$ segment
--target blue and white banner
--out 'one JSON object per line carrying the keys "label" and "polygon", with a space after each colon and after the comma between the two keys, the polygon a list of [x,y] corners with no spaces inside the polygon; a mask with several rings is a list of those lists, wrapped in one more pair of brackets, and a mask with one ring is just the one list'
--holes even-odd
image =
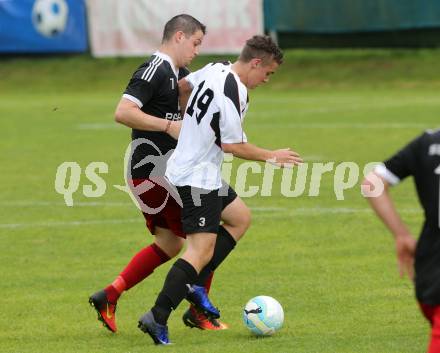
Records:
{"label": "blue and white banner", "polygon": [[85,5],[83,0],[0,0],[0,52],[7,53],[36,53],[59,52],[84,52],[87,48],[87,39],[86,12]]}

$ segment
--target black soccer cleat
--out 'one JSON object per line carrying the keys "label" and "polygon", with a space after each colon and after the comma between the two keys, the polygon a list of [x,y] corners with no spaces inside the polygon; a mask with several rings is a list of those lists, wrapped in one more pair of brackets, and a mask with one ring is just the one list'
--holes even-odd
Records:
{"label": "black soccer cleat", "polygon": [[149,334],[152,339],[156,345],[168,345],[173,344],[169,341],[168,334],[168,326],[159,324],[155,321],[154,316],[151,310],[150,310],[140,318],[138,324],[138,328],[145,333]]}

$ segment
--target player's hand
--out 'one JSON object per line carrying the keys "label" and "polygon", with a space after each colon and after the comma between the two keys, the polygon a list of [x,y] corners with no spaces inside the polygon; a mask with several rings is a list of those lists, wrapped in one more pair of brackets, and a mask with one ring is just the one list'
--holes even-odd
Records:
{"label": "player's hand", "polygon": [[402,278],[406,273],[412,281],[414,277],[414,259],[416,247],[416,240],[409,234],[406,235],[398,236],[395,241],[397,258],[398,261],[399,273]]}
{"label": "player's hand", "polygon": [[299,154],[296,152],[289,149],[291,148],[287,148],[285,149],[281,149],[273,151],[273,156],[270,161],[276,165],[283,167],[291,167],[295,165],[300,165],[303,161]]}
{"label": "player's hand", "polygon": [[182,121],[180,120],[178,121],[172,121],[170,126],[168,130],[168,134],[172,137],[177,140],[179,136],[182,124]]}

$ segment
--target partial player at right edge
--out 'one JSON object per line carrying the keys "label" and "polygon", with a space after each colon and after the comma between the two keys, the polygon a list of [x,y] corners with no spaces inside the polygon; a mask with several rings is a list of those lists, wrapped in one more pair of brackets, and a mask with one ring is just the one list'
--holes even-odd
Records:
{"label": "partial player at right edge", "polygon": [[[422,312],[431,325],[431,339],[427,353],[440,353],[440,227],[439,216],[440,150],[440,130],[427,131],[412,141],[397,153],[380,165],[366,177],[363,183],[363,192],[378,216],[393,234],[395,241],[396,253],[401,277],[406,273],[415,281],[416,296]],[[401,219],[393,203],[389,190],[389,185],[395,185],[408,176],[413,176],[419,200],[424,210],[425,221],[419,238],[417,242]],[[415,266],[415,279],[414,276],[414,264]]]}

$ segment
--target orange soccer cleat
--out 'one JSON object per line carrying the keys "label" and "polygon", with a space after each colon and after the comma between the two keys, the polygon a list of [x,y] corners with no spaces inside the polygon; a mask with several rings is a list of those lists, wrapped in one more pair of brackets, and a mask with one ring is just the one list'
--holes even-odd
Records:
{"label": "orange soccer cleat", "polygon": [[101,321],[106,328],[115,333],[117,330],[115,318],[116,307],[116,303],[112,303],[108,301],[106,293],[104,290],[101,290],[92,295],[89,299],[90,305],[94,307],[98,315],[98,320]]}
{"label": "orange soccer cleat", "polygon": [[182,318],[185,325],[192,328],[196,327],[202,330],[223,330],[228,329],[228,325],[214,318],[210,318],[202,312],[197,310],[192,304],[189,309],[185,312]]}

